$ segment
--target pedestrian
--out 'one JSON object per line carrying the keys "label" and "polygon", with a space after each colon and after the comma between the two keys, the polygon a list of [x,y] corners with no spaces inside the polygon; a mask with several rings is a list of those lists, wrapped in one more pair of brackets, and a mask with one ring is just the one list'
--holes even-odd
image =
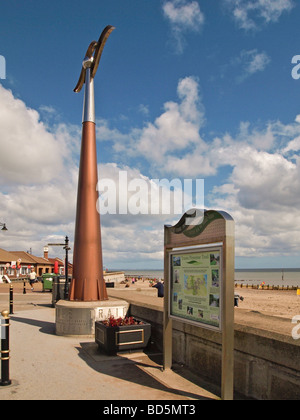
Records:
{"label": "pedestrian", "polygon": [[36,281],[37,275],[35,271],[33,270],[32,270],[29,276],[29,280],[31,288],[31,290],[34,290],[33,286]]}
{"label": "pedestrian", "polygon": [[159,289],[158,290],[158,297],[163,298],[164,296],[164,284],[160,281],[155,279],[155,284],[151,287]]}

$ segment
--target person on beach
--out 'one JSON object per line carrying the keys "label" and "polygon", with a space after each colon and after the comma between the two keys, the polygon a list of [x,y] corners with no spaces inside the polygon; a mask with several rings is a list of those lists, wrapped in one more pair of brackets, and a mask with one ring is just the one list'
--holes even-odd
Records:
{"label": "person on beach", "polygon": [[157,288],[158,290],[158,297],[163,298],[164,296],[164,285],[161,281],[157,280],[155,280],[155,282],[152,286],[153,288]]}

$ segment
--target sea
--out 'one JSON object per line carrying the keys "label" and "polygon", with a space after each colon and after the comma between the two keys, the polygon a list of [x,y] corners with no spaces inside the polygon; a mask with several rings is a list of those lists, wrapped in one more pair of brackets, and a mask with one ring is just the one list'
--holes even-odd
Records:
{"label": "sea", "polygon": [[[263,283],[267,285],[274,286],[285,286],[295,287],[300,286],[300,268],[298,269],[236,269],[235,274],[235,282],[239,284],[250,285],[259,285]],[[142,277],[154,279],[155,278],[160,279],[164,278],[164,270],[120,270],[125,271],[125,275],[131,277]]]}

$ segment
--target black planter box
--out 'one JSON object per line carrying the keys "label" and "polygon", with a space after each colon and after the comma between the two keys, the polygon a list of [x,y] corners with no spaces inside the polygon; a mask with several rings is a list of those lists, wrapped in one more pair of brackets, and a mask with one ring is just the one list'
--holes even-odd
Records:
{"label": "black planter box", "polygon": [[133,325],[114,327],[109,327],[98,321],[95,322],[95,340],[99,347],[99,349],[103,350],[109,354],[115,353],[120,351],[140,349],[146,348],[150,340],[151,334],[151,325],[142,321],[134,319],[143,323],[138,325]]}

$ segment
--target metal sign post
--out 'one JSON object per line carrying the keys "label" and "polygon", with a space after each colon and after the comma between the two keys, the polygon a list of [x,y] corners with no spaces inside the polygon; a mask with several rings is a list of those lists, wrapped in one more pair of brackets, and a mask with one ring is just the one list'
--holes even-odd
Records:
{"label": "metal sign post", "polygon": [[[197,210],[187,212],[175,226],[165,226],[164,274],[165,282],[164,325],[164,369],[170,369],[172,365],[172,319],[216,332],[222,334],[222,363],[221,396],[223,400],[233,400],[234,358],[234,268],[235,244],[234,221],[228,213],[211,210],[204,212],[204,217],[197,221]],[[195,218],[195,224],[191,223],[191,217]]]}
{"label": "metal sign post", "polygon": [[[72,249],[69,246],[69,239],[67,235],[65,238],[65,243],[56,243],[48,244],[48,246],[61,246],[66,251],[65,264],[65,282],[64,297],[66,300],[68,293],[68,286],[69,282],[68,277],[68,264],[69,266],[68,257],[68,251]],[[59,287],[58,288],[59,290]]]}

